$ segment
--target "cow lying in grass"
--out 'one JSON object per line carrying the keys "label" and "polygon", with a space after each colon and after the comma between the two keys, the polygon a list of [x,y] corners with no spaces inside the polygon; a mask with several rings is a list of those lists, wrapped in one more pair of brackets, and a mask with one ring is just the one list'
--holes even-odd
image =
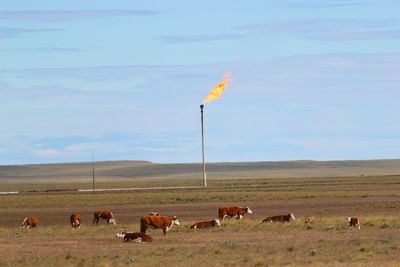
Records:
{"label": "cow lying in grass", "polygon": [[34,228],[38,226],[38,223],[39,221],[37,217],[26,217],[22,223],[20,227],[23,228]]}
{"label": "cow lying in grass", "polygon": [[197,222],[190,227],[190,228],[194,229],[201,228],[220,227],[221,225],[220,220],[218,219],[213,219],[215,220],[207,221]]}
{"label": "cow lying in grass", "polygon": [[266,222],[273,223],[278,222],[282,223],[289,222],[296,219],[295,218],[293,214],[294,213],[290,213],[286,215],[279,215],[265,218],[262,222],[262,223]]}
{"label": "cow lying in grass", "polygon": [[116,234],[117,237],[122,238],[124,242],[128,242],[131,240],[135,241],[136,242],[150,242],[154,239],[152,237],[144,233],[138,232],[127,232],[123,229],[119,229],[121,230]]}

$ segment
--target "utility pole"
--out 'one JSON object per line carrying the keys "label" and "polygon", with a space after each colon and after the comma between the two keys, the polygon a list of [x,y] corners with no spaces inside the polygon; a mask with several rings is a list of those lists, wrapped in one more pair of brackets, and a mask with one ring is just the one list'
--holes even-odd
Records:
{"label": "utility pole", "polygon": [[94,193],[95,191],[95,180],[94,165],[94,153],[92,153],[92,187]]}

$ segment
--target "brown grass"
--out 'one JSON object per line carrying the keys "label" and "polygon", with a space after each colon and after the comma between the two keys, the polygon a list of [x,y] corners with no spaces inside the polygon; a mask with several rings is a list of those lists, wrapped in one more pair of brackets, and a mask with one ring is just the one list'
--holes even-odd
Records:
{"label": "brown grass", "polygon": [[[400,206],[400,176],[313,177],[309,178],[256,178],[248,171],[248,179],[235,177],[231,179],[224,173],[220,179],[210,179],[210,187],[206,189],[134,191],[130,192],[90,193],[57,192],[53,193],[28,193],[10,196],[0,196],[0,266],[130,266],[160,266],[164,265],[181,266],[390,266],[397,266],[400,255],[400,218],[397,213]],[[148,232],[155,239],[149,244],[125,243],[114,236],[121,227],[133,232],[139,230],[139,218],[150,211],[179,216],[182,226],[175,226],[165,237],[159,229]],[[189,226],[196,221],[216,218],[218,205],[249,205],[255,214],[245,215],[244,220],[226,219],[221,228],[192,230]],[[102,224],[96,226],[91,223],[94,210],[111,209],[119,222],[117,226]],[[260,223],[264,218],[272,215],[285,214],[292,211],[298,220],[290,223],[280,224]],[[19,225],[25,216],[37,215],[40,221],[37,229],[20,229]],[[75,212],[81,213],[83,221],[82,229],[73,231],[69,224],[69,215]],[[346,224],[346,216],[359,216],[361,220],[361,230],[349,228]],[[302,220],[305,216],[314,216],[315,222],[307,227]],[[75,183],[52,183],[54,187],[75,185]],[[20,186],[28,188],[24,181]]]}

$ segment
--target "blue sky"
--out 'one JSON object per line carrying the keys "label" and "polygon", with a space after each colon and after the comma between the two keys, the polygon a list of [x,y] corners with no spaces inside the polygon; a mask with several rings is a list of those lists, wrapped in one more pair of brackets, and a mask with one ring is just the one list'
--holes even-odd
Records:
{"label": "blue sky", "polygon": [[201,162],[200,115],[199,105],[208,92],[221,80],[226,70],[231,73],[232,80],[223,98],[205,106],[206,161],[211,162],[288,160],[311,159],[315,160],[400,158],[400,14],[400,0],[284,0],[240,1],[97,1],[59,1],[8,1],[0,7],[0,121],[0,165],[90,161],[93,152],[96,160],[149,160],[155,162]]}

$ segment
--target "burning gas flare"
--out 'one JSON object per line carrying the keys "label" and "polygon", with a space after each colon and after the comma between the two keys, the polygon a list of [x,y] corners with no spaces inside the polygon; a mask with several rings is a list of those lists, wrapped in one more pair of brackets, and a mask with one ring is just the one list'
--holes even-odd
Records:
{"label": "burning gas flare", "polygon": [[222,81],[211,90],[207,96],[207,97],[204,98],[203,103],[209,103],[218,99],[221,98],[231,79],[231,77],[229,72],[228,72],[226,73],[225,73],[223,81]]}

